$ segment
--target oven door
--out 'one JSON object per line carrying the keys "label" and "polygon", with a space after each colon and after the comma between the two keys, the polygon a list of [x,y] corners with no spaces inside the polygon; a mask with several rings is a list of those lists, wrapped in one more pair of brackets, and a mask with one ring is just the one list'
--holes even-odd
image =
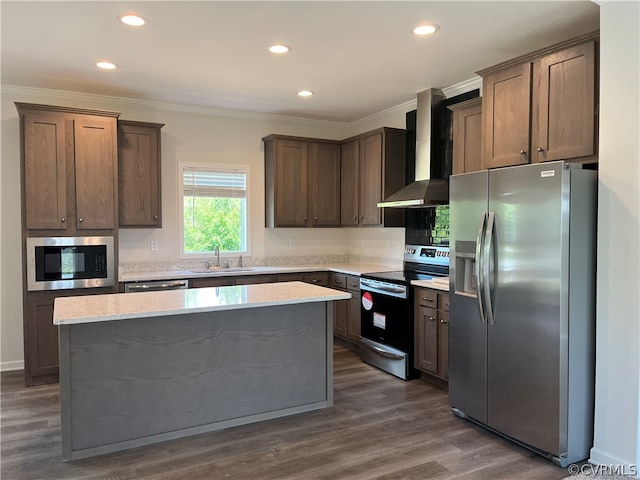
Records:
{"label": "oven door", "polygon": [[413,322],[408,307],[410,303],[406,295],[406,288],[403,297],[394,296],[390,294],[377,292],[374,288],[367,287],[364,278],[361,282],[361,336],[366,339],[372,340],[377,343],[388,345],[404,352],[411,352]]}

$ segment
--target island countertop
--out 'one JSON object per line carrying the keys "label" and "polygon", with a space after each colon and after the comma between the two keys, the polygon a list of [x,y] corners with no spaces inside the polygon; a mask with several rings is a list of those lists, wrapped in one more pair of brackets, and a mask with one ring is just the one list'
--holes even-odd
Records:
{"label": "island countertop", "polygon": [[342,300],[352,298],[349,293],[300,282],[284,282],[264,284],[217,287],[136,293],[95,295],[75,297],[62,297],[55,300],[53,323],[57,325],[64,325],[110,321],[149,317],[263,307],[304,303]]}

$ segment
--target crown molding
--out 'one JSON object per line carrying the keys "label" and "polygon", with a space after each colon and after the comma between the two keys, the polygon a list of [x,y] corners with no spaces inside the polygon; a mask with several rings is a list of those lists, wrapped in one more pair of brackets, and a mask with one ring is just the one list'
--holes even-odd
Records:
{"label": "crown molding", "polygon": [[60,90],[1,84],[0,92],[20,96],[42,96],[62,102],[106,102],[116,110],[118,106],[131,107],[139,107],[188,113],[208,115],[231,118],[239,118],[264,121],[269,120],[300,125],[301,123],[318,126],[330,126],[343,128],[347,126],[347,122],[341,122],[273,114],[199,106],[149,100],[145,100],[96,94],[90,94]]}
{"label": "crown molding", "polygon": [[[20,96],[42,96],[62,102],[104,102],[115,108],[119,105],[126,107],[142,107],[155,109],[232,118],[241,118],[255,120],[269,120],[298,125],[302,123],[312,126],[327,126],[343,128],[354,128],[361,124],[379,119],[398,112],[404,113],[417,108],[417,98],[401,104],[351,122],[343,122],[313,119],[300,117],[207,107],[149,100],[145,100],[96,94],[90,94],[68,91],[4,84],[0,86],[0,92]],[[479,76],[441,89],[447,98],[479,88],[482,92],[482,78]]]}
{"label": "crown molding", "polygon": [[441,89],[444,94],[446,98],[450,98],[454,96],[469,92],[476,89],[480,89],[480,96],[482,96],[482,78],[479,76],[475,76],[475,77]]}
{"label": "crown molding", "polygon": [[405,113],[412,110],[416,109],[417,105],[417,98],[398,105],[382,111],[362,118],[349,123],[345,125],[351,128],[356,127],[361,124],[373,121],[378,118],[382,118],[388,115],[393,114],[397,112]]}

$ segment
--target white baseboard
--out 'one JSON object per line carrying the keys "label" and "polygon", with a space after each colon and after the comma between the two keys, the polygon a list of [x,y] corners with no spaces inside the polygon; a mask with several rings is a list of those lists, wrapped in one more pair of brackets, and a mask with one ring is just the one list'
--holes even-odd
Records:
{"label": "white baseboard", "polygon": [[12,371],[19,370],[24,370],[24,361],[22,360],[18,360],[14,361],[0,362],[0,372]]}
{"label": "white baseboard", "polygon": [[608,466],[612,468],[615,468],[620,471],[615,473],[634,476],[631,478],[638,478],[638,473],[637,466],[632,463],[613,456],[595,447],[591,448],[589,461],[591,464],[603,466]]}

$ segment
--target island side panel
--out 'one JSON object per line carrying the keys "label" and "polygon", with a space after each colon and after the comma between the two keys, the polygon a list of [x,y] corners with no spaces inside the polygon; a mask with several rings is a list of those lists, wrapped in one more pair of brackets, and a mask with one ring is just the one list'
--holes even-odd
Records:
{"label": "island side panel", "polygon": [[216,429],[332,405],[331,309],[326,302],[300,304],[72,325],[61,327],[61,353],[69,357],[60,363],[66,368],[61,385],[63,452],[63,459],[80,458]]}

